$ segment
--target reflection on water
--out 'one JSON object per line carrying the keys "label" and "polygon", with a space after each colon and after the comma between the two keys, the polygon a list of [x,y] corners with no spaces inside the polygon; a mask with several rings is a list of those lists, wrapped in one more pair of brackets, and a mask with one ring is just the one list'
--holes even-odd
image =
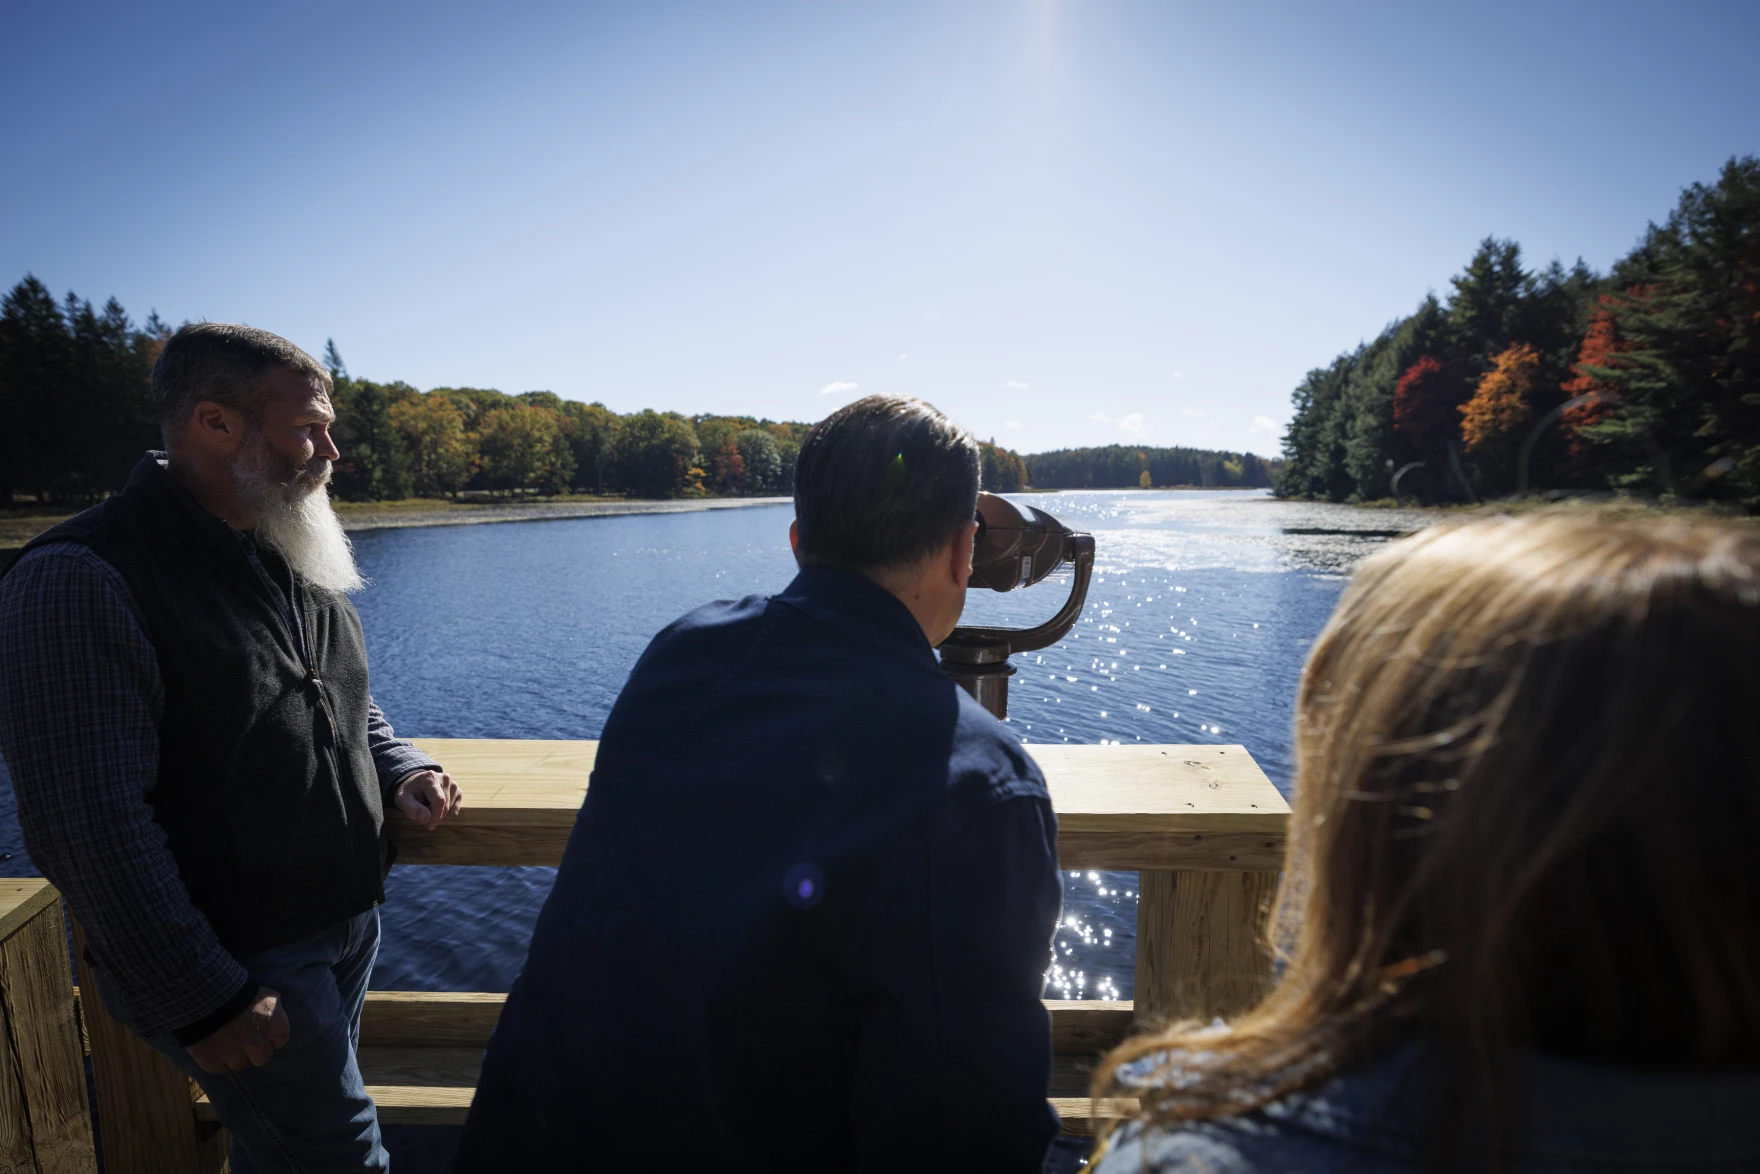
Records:
{"label": "reflection on water", "polygon": [[[1031,502],[1097,539],[1097,570],[1084,615],[1064,642],[1015,659],[1010,724],[1025,742],[1242,742],[1279,787],[1288,786],[1291,705],[1302,658],[1324,622],[1352,564],[1392,535],[1423,524],[1423,514],[1271,501],[1260,492],[1151,492],[1043,493]],[[361,564],[374,585],[359,598],[377,698],[401,733],[420,737],[595,738],[627,674],[652,634],[676,616],[706,601],[780,589],[794,573],[786,539],[790,509],[778,506],[709,513],[389,530],[356,535]],[[393,869],[376,988],[505,991],[518,969],[535,916],[554,875],[551,869],[403,868]],[[1132,873],[1065,873],[1066,906],[1047,994],[1066,998],[1129,998],[1132,984],[1136,883]],[[1067,574],[1024,592],[972,594],[967,617],[973,623],[1031,626],[1055,612],[1069,586]],[[0,788],[0,874],[28,875],[7,786]]]}

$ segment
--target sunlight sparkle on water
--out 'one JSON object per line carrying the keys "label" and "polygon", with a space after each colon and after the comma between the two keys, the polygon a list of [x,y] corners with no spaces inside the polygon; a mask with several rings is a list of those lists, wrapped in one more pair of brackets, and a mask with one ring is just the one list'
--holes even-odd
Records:
{"label": "sunlight sparkle on water", "polygon": [[[787,505],[706,513],[375,531],[354,535],[362,570],[375,585],[357,597],[373,669],[374,694],[401,733],[419,737],[596,738],[629,671],[656,630],[706,601],[779,591],[796,571],[786,541]],[[1279,786],[1288,786],[1292,702],[1306,648],[1324,624],[1350,567],[1395,529],[1416,527],[1424,516],[1274,500],[1253,492],[1086,492],[1035,494],[1030,503],[1096,538],[1099,566],[1079,623],[1065,640],[1015,662],[1047,674],[1018,682],[1010,702],[1016,736],[1060,744],[1188,744],[1218,741],[1226,728]],[[544,868],[452,870],[400,864],[391,873],[377,988],[505,991],[518,968],[554,871]],[[1128,999],[1134,971],[1135,876],[1100,872],[1098,881],[1065,875],[1065,909],[1078,926],[1059,926],[1055,992]],[[1068,596],[1068,572],[1026,591],[970,593],[965,622],[1023,628],[1044,621]]]}

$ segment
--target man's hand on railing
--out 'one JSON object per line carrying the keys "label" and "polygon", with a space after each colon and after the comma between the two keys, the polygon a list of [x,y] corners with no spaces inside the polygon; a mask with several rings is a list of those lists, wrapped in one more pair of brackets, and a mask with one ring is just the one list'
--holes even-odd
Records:
{"label": "man's hand on railing", "polygon": [[461,790],[445,770],[419,770],[402,779],[393,796],[397,807],[409,820],[431,832],[462,808]]}
{"label": "man's hand on railing", "polygon": [[212,1074],[243,1070],[268,1063],[275,1051],[287,1043],[290,1035],[290,1023],[278,992],[262,986],[255,1000],[229,1022],[208,1036],[188,1047],[188,1052],[205,1071]]}

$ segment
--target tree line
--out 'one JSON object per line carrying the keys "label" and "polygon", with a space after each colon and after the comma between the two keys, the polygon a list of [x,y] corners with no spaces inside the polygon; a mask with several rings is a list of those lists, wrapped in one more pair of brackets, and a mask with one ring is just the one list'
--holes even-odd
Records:
{"label": "tree line", "polygon": [[1310,372],[1297,388],[1276,492],[1284,496],[1343,501],[1412,497],[1424,502],[1465,501],[1547,490],[1621,492],[1666,498],[1726,500],[1760,513],[1760,158],[1731,158],[1714,184],[1687,187],[1664,224],[1650,224],[1635,248],[1602,276],[1582,264],[1527,270],[1514,240],[1486,239],[1442,300],[1431,294],[1374,339]]}
{"label": "tree line", "polygon": [[1031,485],[1042,489],[1188,487],[1268,487],[1274,484],[1277,463],[1252,454],[1177,447],[1156,448],[1115,445],[1102,447],[1069,449],[1031,455],[1025,459]]}
{"label": "tree line", "polygon": [[[647,410],[620,415],[600,404],[566,400],[546,390],[512,394],[481,388],[438,388],[423,392],[406,383],[352,378],[332,341],[323,358],[334,379],[335,437],[343,455],[334,470],[334,492],[345,500],[376,501],[475,494],[621,494],[645,498],[792,493],[795,458],[810,424],[738,416],[695,415]],[[0,405],[10,426],[0,433],[0,505],[22,497],[45,503],[84,503],[120,489],[141,454],[161,443],[150,391],[150,369],[173,330],[154,314],[138,328],[113,297],[100,309],[70,293],[59,302],[37,278],[27,275],[0,302]],[[1001,492],[1025,488],[1028,468],[1019,454],[987,442],[981,446],[984,484]]]}

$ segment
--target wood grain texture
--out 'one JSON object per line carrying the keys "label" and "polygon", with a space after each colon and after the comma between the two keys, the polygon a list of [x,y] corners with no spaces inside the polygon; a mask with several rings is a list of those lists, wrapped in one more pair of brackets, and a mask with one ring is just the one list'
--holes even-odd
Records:
{"label": "wood grain texture", "polygon": [[1233,872],[1202,870],[1140,871],[1138,879],[1137,948],[1134,999],[1138,1029],[1149,1031],[1179,1020],[1231,1018],[1254,1006],[1271,989],[1272,961],[1265,943],[1265,929],[1278,881],[1277,872]]}
{"label": "wood grain texture", "polygon": [[507,997],[500,993],[368,991],[364,1004],[360,1030],[361,1047],[482,1048],[486,1046]]}
{"label": "wood grain texture", "polygon": [[59,903],[59,894],[48,881],[40,878],[0,878],[0,939],[7,937],[39,914],[49,905]]}
{"label": "wood grain texture", "polygon": [[1167,1021],[1173,1005],[1172,989],[1175,958],[1174,896],[1176,882],[1175,873],[1167,870],[1141,870],[1138,875],[1138,893],[1133,1001],[1135,1027],[1139,1030],[1151,1030]]}
{"label": "wood grain texture", "polygon": [[1051,1097],[1049,1102],[1059,1115],[1063,1134],[1075,1136],[1093,1136],[1099,1123],[1129,1116],[1137,1110],[1137,1100],[1133,1098],[1108,1098],[1095,1103],[1085,1096]]}
{"label": "wood grain texture", "polygon": [[1285,845],[1283,833],[1243,832],[1197,832],[1174,830],[1132,832],[1067,830],[1060,819],[1058,850],[1059,867],[1065,870],[1099,869],[1132,871],[1150,869],[1230,871],[1281,869]]}
{"label": "wood grain texture", "polygon": [[[28,902],[37,912],[0,941],[0,1018],[4,1018],[5,1054],[0,1060],[12,1073],[7,1120],[0,1122],[0,1146],[13,1153],[22,1140],[29,1152],[29,1164],[15,1163],[13,1168],[47,1174],[95,1174],[96,1163],[80,1037],[76,1022],[64,924],[58,895],[49,888],[50,900]],[[23,1137],[12,1135],[21,1126]]]}
{"label": "wood grain texture", "polygon": [[[4,1045],[4,1053],[0,1055],[0,1171],[36,1172],[37,1168],[28,1087],[30,1074],[23,1071],[12,1046],[18,1016],[12,1005],[28,997],[28,991],[8,992],[9,997],[0,1002],[0,1045]],[[45,880],[0,880],[0,934],[8,940],[44,912],[54,899],[53,891]]]}
{"label": "wood grain texture", "polygon": [[106,1174],[216,1174],[225,1167],[229,1140],[225,1131],[197,1120],[192,1104],[199,1090],[181,1071],[109,1014],[98,995],[85,954],[83,933],[75,921],[74,939],[81,991],[89,993],[80,1006],[90,1042]]}
{"label": "wood grain texture", "polygon": [[[1044,771],[1059,820],[1059,867],[1120,869],[1171,868],[1231,871],[1280,867],[1289,807],[1241,746],[1027,746]],[[553,865],[558,863],[584,795],[597,751],[597,742],[470,739],[419,739],[416,744],[446,766],[464,790],[464,811],[440,830],[427,833],[395,815],[392,820],[401,863],[468,865]]]}
{"label": "wood grain texture", "polygon": [[1251,1008],[1271,990],[1272,964],[1264,933],[1278,881],[1277,873],[1176,872],[1172,915],[1174,960],[1168,1010],[1170,1019],[1229,1019]]}
{"label": "wood grain texture", "polygon": [[1075,1001],[1045,1000],[1051,1018],[1053,1049],[1055,1055],[1093,1057],[1113,1049],[1131,1033],[1134,1024],[1133,1003],[1129,1001]]}
{"label": "wood grain texture", "polygon": [[[481,1049],[428,1047],[364,1047],[358,1051],[358,1061],[367,1090],[377,1106],[381,1124],[463,1124],[473,1097],[481,1060]],[[203,1121],[217,1121],[215,1111],[204,1095],[195,1102],[194,1115]]]}

